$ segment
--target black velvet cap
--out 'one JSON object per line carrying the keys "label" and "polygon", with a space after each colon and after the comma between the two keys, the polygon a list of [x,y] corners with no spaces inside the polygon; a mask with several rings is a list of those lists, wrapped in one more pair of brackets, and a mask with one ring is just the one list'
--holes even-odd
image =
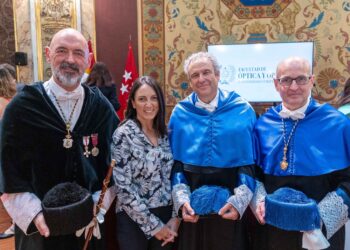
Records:
{"label": "black velvet cap", "polygon": [[92,196],[88,190],[75,183],[65,182],[67,183],[62,183],[55,186],[46,193],[42,201],[43,214],[50,231],[50,236],[64,235],[71,234],[87,225],[93,219],[93,207],[94,205]]}

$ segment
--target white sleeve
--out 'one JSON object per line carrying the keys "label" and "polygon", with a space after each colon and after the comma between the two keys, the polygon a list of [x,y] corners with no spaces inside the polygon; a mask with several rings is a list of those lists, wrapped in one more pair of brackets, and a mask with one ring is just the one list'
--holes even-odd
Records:
{"label": "white sleeve", "polygon": [[[113,186],[109,187],[106,191],[104,197],[101,207],[107,211],[110,207],[116,196],[116,188],[114,184]],[[98,191],[97,191],[92,195],[94,203],[97,205],[101,192],[101,190],[100,190]]]}
{"label": "white sleeve", "polygon": [[257,217],[256,212],[257,207],[259,203],[264,201],[267,194],[266,190],[265,189],[264,184],[261,182],[256,180],[256,186],[255,191],[249,205],[254,215]]}
{"label": "white sleeve", "polygon": [[227,202],[234,206],[238,212],[240,216],[241,219],[243,215],[252,198],[253,194],[251,190],[249,189],[247,185],[244,184],[239,186],[234,189],[234,195],[230,196]]}
{"label": "white sleeve", "polygon": [[42,211],[41,201],[35,194],[27,192],[22,193],[4,193],[1,197],[4,206],[10,216],[13,220],[15,224],[17,224],[20,229],[27,235],[28,233],[27,231],[29,226],[38,213]]}

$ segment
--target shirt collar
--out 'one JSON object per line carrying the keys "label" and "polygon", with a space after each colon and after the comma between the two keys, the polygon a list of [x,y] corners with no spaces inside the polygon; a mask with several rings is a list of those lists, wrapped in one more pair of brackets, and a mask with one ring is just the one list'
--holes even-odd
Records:
{"label": "shirt collar", "polygon": [[216,111],[214,110],[216,109],[218,105],[219,96],[219,92],[217,89],[217,93],[213,100],[209,103],[208,104],[200,100],[198,96],[195,104],[196,107],[203,108],[210,112]]}
{"label": "shirt collar", "polygon": [[77,88],[72,91],[68,91],[64,89],[56,83],[54,79],[51,77],[48,81],[44,83],[44,87],[52,93],[54,94],[54,95],[57,99],[58,100],[64,101],[65,100],[74,100],[85,97],[84,96],[84,92],[83,88],[80,83]]}
{"label": "shirt collar", "polygon": [[307,102],[301,107],[297,109],[292,111],[286,108],[282,102],[282,109],[279,113],[279,115],[283,118],[290,118],[294,120],[303,119],[305,116],[305,112],[308,106],[309,106],[310,100],[311,97],[308,97]]}

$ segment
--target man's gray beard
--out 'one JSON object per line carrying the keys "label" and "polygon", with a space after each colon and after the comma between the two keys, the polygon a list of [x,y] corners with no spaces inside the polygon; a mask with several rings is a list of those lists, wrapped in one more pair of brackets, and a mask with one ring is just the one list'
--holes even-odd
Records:
{"label": "man's gray beard", "polygon": [[76,85],[81,82],[82,75],[74,77],[73,77],[68,74],[66,74],[66,75],[60,72],[59,69],[53,69],[53,74],[62,85],[66,87],[72,87]]}

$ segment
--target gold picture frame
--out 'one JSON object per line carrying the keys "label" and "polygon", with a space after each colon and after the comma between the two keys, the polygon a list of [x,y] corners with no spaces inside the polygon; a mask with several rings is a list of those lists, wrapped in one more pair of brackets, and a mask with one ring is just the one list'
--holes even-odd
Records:
{"label": "gold picture frame", "polygon": [[46,62],[45,57],[45,47],[48,46],[53,35],[58,31],[64,28],[70,27],[77,29],[77,24],[76,5],[75,1],[81,1],[79,0],[35,0],[35,8],[36,30],[36,36],[38,68],[38,79],[44,81],[48,80],[51,76],[52,72],[51,69],[50,64]]}

